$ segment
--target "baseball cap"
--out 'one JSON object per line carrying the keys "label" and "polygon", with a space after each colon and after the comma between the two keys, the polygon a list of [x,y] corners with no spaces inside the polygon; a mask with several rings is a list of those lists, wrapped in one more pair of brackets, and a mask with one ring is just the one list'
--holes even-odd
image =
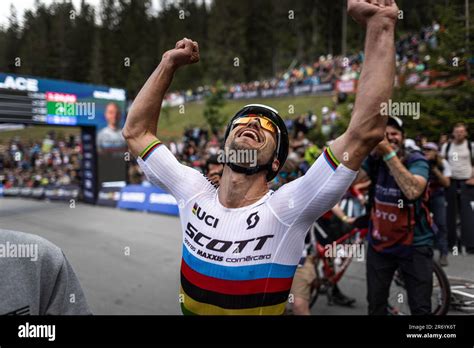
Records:
{"label": "baseball cap", "polygon": [[423,145],[423,149],[425,149],[437,151],[439,150],[438,145],[433,142],[429,142]]}
{"label": "baseball cap", "polygon": [[387,126],[391,126],[399,130],[403,133],[404,132],[403,125],[403,121],[399,118],[395,116],[389,116],[387,123]]}

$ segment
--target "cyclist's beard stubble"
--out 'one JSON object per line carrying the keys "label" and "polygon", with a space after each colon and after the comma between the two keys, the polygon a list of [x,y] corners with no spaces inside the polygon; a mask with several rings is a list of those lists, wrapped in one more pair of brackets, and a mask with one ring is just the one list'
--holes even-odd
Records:
{"label": "cyclist's beard stubble", "polygon": [[236,141],[238,139],[233,139],[229,145],[228,149],[232,153],[239,153],[241,156],[236,156],[237,160],[235,164],[245,167],[252,167],[258,164],[259,165],[266,164],[271,158],[271,152],[269,148],[272,145],[267,142],[263,146],[257,147],[252,146],[248,143]]}

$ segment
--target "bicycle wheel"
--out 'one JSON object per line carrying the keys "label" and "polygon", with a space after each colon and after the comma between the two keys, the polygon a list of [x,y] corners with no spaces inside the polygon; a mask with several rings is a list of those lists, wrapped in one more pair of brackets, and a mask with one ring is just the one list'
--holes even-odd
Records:
{"label": "bicycle wheel", "polygon": [[[444,315],[448,312],[449,308],[451,294],[450,293],[450,287],[448,279],[443,269],[437,262],[433,262],[433,289],[431,298],[432,306],[431,305],[433,315]],[[408,297],[403,278],[400,272],[397,270],[392,281],[391,288],[390,286],[389,303],[390,313],[398,315],[410,315],[410,310],[408,302]]]}
{"label": "bicycle wheel", "polygon": [[450,303],[450,307],[455,310],[465,312],[470,314],[474,313],[474,280],[452,277],[448,278],[450,285],[451,292]]}
{"label": "bicycle wheel", "polygon": [[432,294],[432,306],[434,315],[446,315],[449,310],[450,304],[451,295],[450,286],[447,276],[442,267],[436,262],[434,262],[434,272],[439,285],[439,289],[435,288],[435,284],[433,284],[433,293],[435,290],[439,290],[434,299]]}

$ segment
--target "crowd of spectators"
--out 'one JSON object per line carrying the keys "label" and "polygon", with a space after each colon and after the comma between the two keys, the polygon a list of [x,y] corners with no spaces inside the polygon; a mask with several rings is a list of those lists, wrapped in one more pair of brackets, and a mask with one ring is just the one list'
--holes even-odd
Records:
{"label": "crowd of spectators", "polygon": [[[0,144],[0,179],[5,187],[12,186],[36,187],[40,185],[52,185],[77,184],[80,180],[80,166],[81,146],[78,137],[70,136],[62,139],[51,132],[42,142],[33,142],[13,137],[7,144]],[[345,57],[328,55],[322,55],[310,64],[303,64],[291,68],[270,79],[225,85],[226,90],[231,93],[290,87],[309,84],[333,83],[337,80],[351,80],[359,78],[364,58],[362,52]],[[396,54],[397,70],[399,74],[406,76],[405,83],[414,84],[421,82],[430,62],[429,50],[438,47],[438,38],[437,33],[444,29],[435,21],[432,25],[422,28],[418,33],[402,35],[396,43]],[[308,139],[307,132],[319,121],[320,131],[328,139],[336,137],[334,126],[339,116],[335,108],[323,107],[318,116],[312,112],[285,121],[291,135],[291,147],[289,157],[289,167],[295,162],[301,175],[315,155],[320,153],[320,149]],[[168,145],[173,154],[183,163],[204,172],[211,165],[222,146],[223,133],[213,134],[197,126],[186,130],[181,140],[170,142]],[[192,90],[170,93],[174,98],[208,93],[213,87],[205,86]],[[129,182],[134,183],[143,182],[143,175],[135,162],[129,169]]]}
{"label": "crowd of spectators", "polygon": [[0,143],[0,182],[5,188],[16,187],[28,187],[33,188],[51,185],[56,186],[74,184],[80,185],[82,151],[79,137],[71,135],[66,137],[57,136],[54,132],[49,132],[43,140],[39,141],[34,141],[25,139],[18,137],[14,137],[5,143]]}
{"label": "crowd of spectators", "polygon": [[[286,71],[281,72],[271,78],[262,80],[229,84],[224,86],[228,93],[232,93],[284,88],[290,88],[294,86],[334,83],[338,80],[357,80],[360,74],[364,57],[362,52],[345,56],[322,55],[311,63],[307,63],[293,66]],[[403,78],[404,83],[413,85],[428,81],[426,73],[430,67],[431,59],[429,51],[438,48],[438,32],[444,30],[439,23],[433,22],[431,26],[424,27],[417,33],[402,35],[396,43],[396,62],[398,79]],[[181,96],[185,100],[192,99],[210,92],[213,88],[209,86],[201,86],[195,90],[175,91],[169,94],[167,98],[175,100]],[[437,64],[447,64],[442,58]]]}

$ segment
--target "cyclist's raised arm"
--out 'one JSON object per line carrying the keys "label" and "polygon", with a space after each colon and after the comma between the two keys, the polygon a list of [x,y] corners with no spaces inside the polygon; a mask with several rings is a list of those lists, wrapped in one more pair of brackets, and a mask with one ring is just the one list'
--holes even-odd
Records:
{"label": "cyclist's raised arm", "polygon": [[197,43],[185,38],[177,43],[175,49],[165,52],[161,62],[142,88],[134,101],[128,114],[123,134],[133,155],[138,157],[138,163],[146,175],[149,181],[156,185],[163,187],[177,199],[184,199],[205,186],[211,185],[200,173],[193,169],[179,163],[173,155],[156,137],[157,125],[163,99],[175,72],[181,66],[194,63],[199,60],[199,51]]}
{"label": "cyclist's raised arm", "polygon": [[177,42],[175,48],[164,53],[161,62],[146,82],[135,99],[129,111],[123,131],[123,135],[127,142],[130,150],[134,156],[139,156],[150,143],[157,140],[156,134],[160,111],[164,96],[172,81],[175,71],[182,66],[195,63],[199,61],[199,49],[197,43],[185,38]]}
{"label": "cyclist's raised arm", "polygon": [[361,75],[358,84],[357,94],[354,109],[349,126],[345,133],[339,137],[331,144],[331,148],[336,158],[349,168],[358,170],[363,160],[376,145],[383,139],[387,120],[387,116],[381,117],[381,104],[387,102],[392,93],[395,74],[395,49],[394,38],[395,26],[398,14],[397,4],[392,0],[348,0],[348,13],[358,22],[366,28],[365,46],[364,50],[365,56]]}

